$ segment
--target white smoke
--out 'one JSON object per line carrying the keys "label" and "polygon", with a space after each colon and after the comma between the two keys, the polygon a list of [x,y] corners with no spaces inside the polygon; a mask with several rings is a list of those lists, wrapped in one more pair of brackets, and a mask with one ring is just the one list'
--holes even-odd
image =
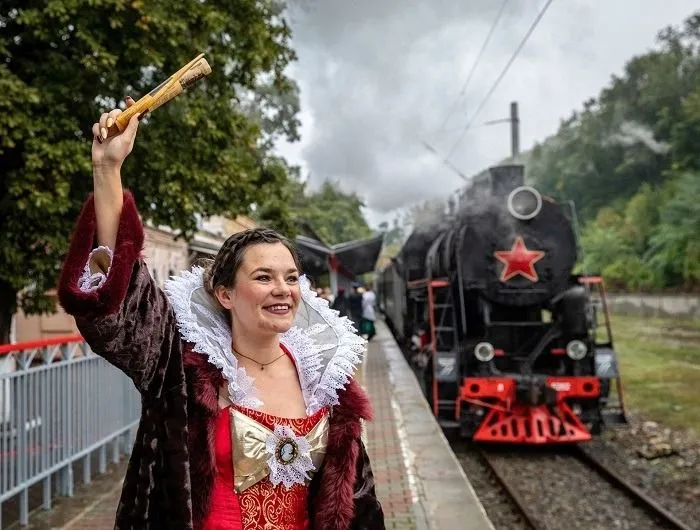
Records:
{"label": "white smoke", "polygon": [[646,126],[637,122],[631,121],[624,121],[620,127],[618,132],[609,137],[609,142],[619,144],[625,146],[631,146],[639,143],[643,144],[653,152],[657,154],[665,154],[669,151],[670,147],[668,143],[661,141],[657,141],[654,137],[653,132]]}

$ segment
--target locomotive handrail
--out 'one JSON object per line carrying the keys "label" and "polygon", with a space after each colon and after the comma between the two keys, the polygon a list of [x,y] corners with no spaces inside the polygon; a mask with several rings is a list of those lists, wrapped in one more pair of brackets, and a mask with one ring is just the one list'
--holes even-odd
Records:
{"label": "locomotive handrail", "polygon": [[601,296],[601,301],[605,318],[605,325],[608,338],[608,342],[612,345],[613,340],[612,337],[612,330],[609,310],[607,304],[607,295],[604,281],[602,276],[583,276],[578,278],[579,283],[586,285],[599,285]]}
{"label": "locomotive handrail", "polygon": [[[604,343],[596,341],[596,346],[602,346],[614,349],[613,343],[612,328],[609,308],[607,302],[607,294],[604,280],[602,276],[583,276],[578,278],[579,283],[589,286],[594,285],[598,286],[600,299],[602,305],[605,322],[605,327],[607,335],[607,341]],[[626,407],[624,399],[624,395],[623,384],[618,371],[618,375],[615,380],[619,402],[619,406],[622,411],[622,416],[626,418]]]}
{"label": "locomotive handrail", "polygon": [[435,287],[445,287],[449,285],[449,280],[446,278],[438,278],[436,279],[426,278],[416,280],[408,281],[406,286],[409,288],[419,288],[428,286]]}
{"label": "locomotive handrail", "polygon": [[536,322],[514,321],[490,321],[488,326],[501,326],[524,327],[548,327],[552,324],[548,322]]}

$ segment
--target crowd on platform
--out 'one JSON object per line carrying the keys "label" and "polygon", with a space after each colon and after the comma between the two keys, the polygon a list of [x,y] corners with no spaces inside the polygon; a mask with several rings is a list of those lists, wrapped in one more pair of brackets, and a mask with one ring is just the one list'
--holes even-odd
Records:
{"label": "crowd on platform", "polygon": [[336,295],[334,295],[329,287],[317,287],[316,292],[319,297],[326,299],[331,307],[339,312],[341,316],[346,316],[353,321],[360,334],[370,341],[376,333],[375,328],[376,312],[375,308],[376,304],[376,296],[370,284],[362,285],[354,281],[350,294],[346,294],[344,287],[339,287]]}

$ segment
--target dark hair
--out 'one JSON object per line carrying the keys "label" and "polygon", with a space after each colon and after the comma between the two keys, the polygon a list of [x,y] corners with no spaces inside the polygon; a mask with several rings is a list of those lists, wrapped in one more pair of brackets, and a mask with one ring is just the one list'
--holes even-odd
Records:
{"label": "dark hair", "polygon": [[208,293],[214,296],[214,289],[220,285],[229,288],[234,286],[236,274],[243,262],[247,248],[253,245],[282,243],[290,252],[297,268],[301,270],[298,254],[294,244],[287,238],[273,230],[264,228],[253,228],[236,233],[229,237],[220,248],[214,260],[210,261],[203,279],[204,285]]}

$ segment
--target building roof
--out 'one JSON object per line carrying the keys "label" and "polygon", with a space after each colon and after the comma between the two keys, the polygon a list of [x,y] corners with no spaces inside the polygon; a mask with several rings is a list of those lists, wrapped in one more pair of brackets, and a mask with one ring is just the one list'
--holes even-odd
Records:
{"label": "building roof", "polygon": [[[312,276],[319,276],[325,274],[329,271],[329,259],[335,259],[339,264],[342,274],[351,277],[361,275],[374,270],[383,244],[383,234],[367,239],[350,241],[334,245],[330,245],[323,241],[311,225],[305,221],[300,223],[301,233],[295,239],[299,252],[303,271]],[[256,226],[253,220],[243,216],[239,216],[234,220],[228,219],[218,216],[213,216],[205,221],[202,228],[189,244],[190,251],[214,256],[227,236],[233,233]]]}
{"label": "building roof", "polygon": [[334,258],[338,261],[345,276],[358,276],[374,270],[382,247],[384,235],[382,234],[368,239],[350,241],[334,245],[328,245],[317,239],[302,234],[295,239],[300,252],[304,272],[316,276],[328,272],[329,259]]}

